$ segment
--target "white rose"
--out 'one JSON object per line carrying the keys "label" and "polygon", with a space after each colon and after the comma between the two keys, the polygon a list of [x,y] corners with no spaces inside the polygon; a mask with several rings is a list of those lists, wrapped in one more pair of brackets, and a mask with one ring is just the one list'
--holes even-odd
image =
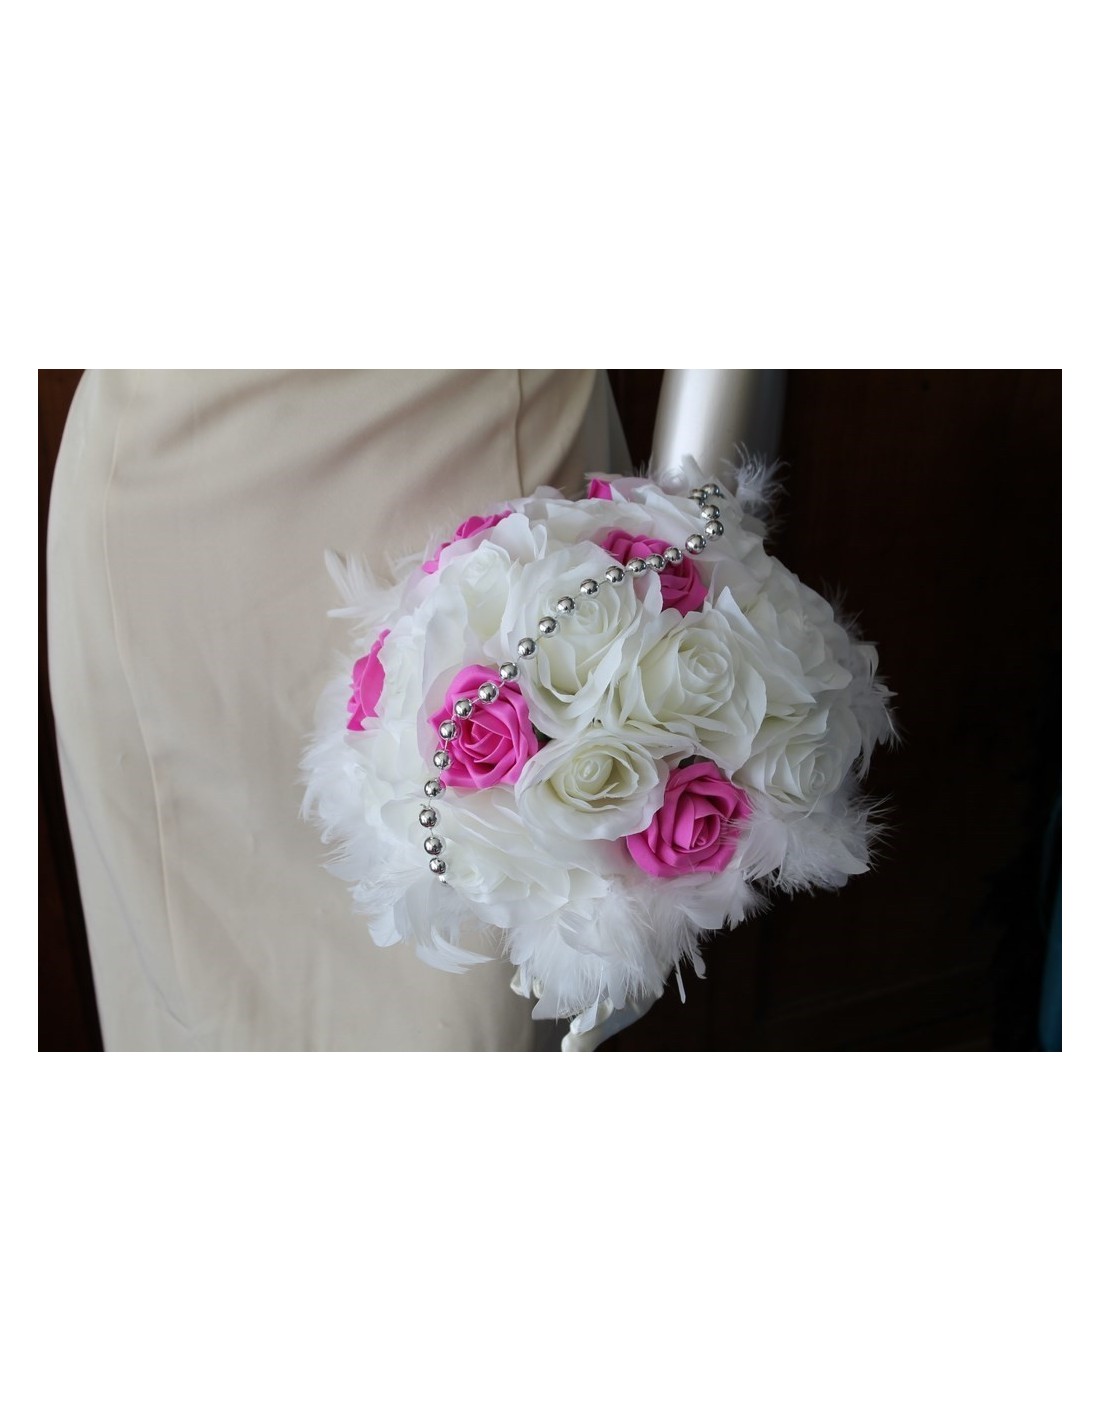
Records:
{"label": "white rose", "polygon": [[835,622],[831,606],[778,563],[774,563],[758,595],[746,608],[746,617],[775,650],[777,659],[788,653],[794,658],[806,688],[812,693],[841,690],[851,683],[851,673],[842,666],[837,653],[847,645],[847,637]]}
{"label": "white rose", "polygon": [[500,623],[519,572],[512,555],[486,537],[475,549],[446,558],[437,572],[426,576],[417,587],[418,599],[412,611],[395,623],[378,656],[386,676],[378,715],[395,715],[423,722],[438,709],[447,686],[461,668],[493,660],[488,646],[499,635]]}
{"label": "white rose", "polygon": [[[423,627],[417,625],[414,617],[406,615],[395,622],[378,654],[378,660],[385,676],[376,709],[377,723],[392,726],[398,721],[412,718],[421,704],[425,637]],[[369,721],[364,721],[364,728],[369,730]]]}
{"label": "white rose", "polygon": [[[511,592],[498,637],[488,644],[495,658],[515,658],[520,638],[537,635],[537,624],[542,615],[556,615],[559,626],[555,635],[539,639],[536,656],[524,664],[520,684],[536,727],[553,738],[569,737],[591,722],[604,717],[614,681],[624,664],[628,665],[635,659],[645,616],[657,616],[662,600],[657,578],[640,579],[637,584],[628,578],[618,587],[602,582],[602,575],[611,562],[608,553],[588,542],[552,551],[538,563],[520,569]],[[575,600],[575,613],[565,617],[555,613],[556,601],[565,594]],[[578,588],[586,577],[599,581],[601,590],[593,597],[583,597]]]}
{"label": "white rose", "polygon": [[[702,526],[698,505],[686,497],[669,496],[651,481],[641,481],[630,489],[631,504],[641,515],[637,530],[645,535],[662,538],[682,548],[690,535],[701,532]],[[629,510],[620,503],[607,503],[611,516],[607,522],[634,532],[636,526],[623,520]]]}
{"label": "white rose", "polygon": [[691,752],[691,742],[669,738],[648,743],[624,738],[618,731],[593,725],[580,735],[548,744],[528,761],[516,785],[516,800],[520,815],[533,834],[553,850],[567,857],[576,857],[576,844],[585,843],[581,858],[587,862],[595,847],[584,842],[617,840],[646,828],[662,803],[670,766],[661,756],[678,759]]}
{"label": "white rose", "polygon": [[738,784],[760,791],[783,803],[805,811],[839,788],[860,752],[861,732],[854,716],[843,699],[829,698],[817,704],[808,713],[789,718],[773,717],[763,726],[752,755],[734,777]]}
{"label": "white rose", "polygon": [[744,763],[767,710],[767,688],[761,667],[761,651],[754,632],[736,626],[721,608],[708,608],[684,615],[670,608],[647,624],[636,661],[626,664],[613,691],[611,712],[614,724],[624,732],[644,736],[661,732],[691,738],[730,772]]}
{"label": "white rose", "polygon": [[[492,539],[485,539],[473,551],[447,560],[436,575],[436,597],[453,592],[461,599],[469,629],[479,646],[485,645],[499,629],[509,595],[515,560]],[[431,608],[434,599],[429,599],[424,607]]]}

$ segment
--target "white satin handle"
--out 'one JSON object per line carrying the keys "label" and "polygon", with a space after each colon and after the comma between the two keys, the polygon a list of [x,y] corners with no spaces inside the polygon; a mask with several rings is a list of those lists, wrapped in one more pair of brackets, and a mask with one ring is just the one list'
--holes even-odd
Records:
{"label": "white satin handle", "polygon": [[657,998],[647,998],[639,1004],[631,1004],[615,1010],[589,1030],[577,1033],[572,1026],[562,1039],[560,1049],[565,1052],[593,1051],[604,1041],[638,1021],[652,1006]]}
{"label": "white satin handle", "polygon": [[676,468],[686,456],[694,457],[706,477],[715,478],[721,473],[721,461],[730,459],[737,445],[742,443],[764,458],[774,455],[778,443],[785,383],[783,371],[705,370],[667,370],[662,384],[655,426],[652,460],[656,473]]}

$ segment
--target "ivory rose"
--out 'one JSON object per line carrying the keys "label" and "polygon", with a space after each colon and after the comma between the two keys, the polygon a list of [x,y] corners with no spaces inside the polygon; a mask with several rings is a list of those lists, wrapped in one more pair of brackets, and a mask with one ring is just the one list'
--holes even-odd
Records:
{"label": "ivory rose", "polygon": [[614,722],[623,734],[651,735],[660,730],[692,738],[730,772],[746,761],[767,709],[767,688],[756,662],[757,650],[718,608],[683,615],[667,609],[648,625],[637,659],[620,667],[611,702]]}
{"label": "ivory rose", "polygon": [[763,727],[753,754],[736,773],[738,783],[760,791],[783,804],[803,810],[813,808],[825,797],[837,790],[860,753],[862,742],[860,728],[853,713],[843,700],[824,698],[805,714],[788,721],[778,718]]}
{"label": "ivory rose", "polygon": [[683,753],[683,742],[656,747],[622,737],[618,732],[594,725],[574,737],[546,745],[527,764],[516,785],[517,806],[524,821],[538,838],[557,842],[566,853],[574,852],[577,841],[620,839],[647,826],[661,804],[670,766],[654,754],[654,749]]}

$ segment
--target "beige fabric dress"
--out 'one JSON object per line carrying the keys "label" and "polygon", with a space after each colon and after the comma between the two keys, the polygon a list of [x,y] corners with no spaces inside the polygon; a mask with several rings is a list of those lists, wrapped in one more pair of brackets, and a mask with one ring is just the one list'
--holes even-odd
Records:
{"label": "beige fabric dress", "polygon": [[363,553],[384,572],[384,551],[417,552],[440,525],[454,525],[486,504],[552,483],[573,493],[587,470],[627,471],[628,458],[606,379],[589,372],[88,372],[70,412],[54,482],[47,539],[50,671],[63,777],[106,1047],[115,1050],[523,1050],[535,1044],[529,1004],[511,994],[504,963],[457,976],[424,967],[408,947],[378,949],[352,910],[346,887],[325,872],[319,836],[300,819],[299,761],[318,695],[345,644],[346,626],[325,614],[337,601],[323,564],[324,549]]}

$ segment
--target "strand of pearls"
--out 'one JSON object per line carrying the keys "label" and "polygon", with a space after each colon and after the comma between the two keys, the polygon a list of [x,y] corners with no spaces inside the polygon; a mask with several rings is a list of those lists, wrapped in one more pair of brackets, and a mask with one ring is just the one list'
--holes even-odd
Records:
{"label": "strand of pearls", "polygon": [[[489,705],[498,698],[500,686],[519,679],[521,666],[536,656],[538,641],[556,635],[563,621],[576,613],[577,599],[568,593],[556,599],[554,614],[542,617],[537,624],[537,637],[522,637],[516,645],[517,659],[499,664],[496,680],[488,680],[479,686],[476,698],[460,698],[453,704],[451,717],[439,725],[440,745],[431,758],[435,774],[426,781],[423,788],[425,797],[418,814],[419,827],[428,832],[423,844],[429,870],[442,884],[447,882],[447,862],[442,856],[447,844],[439,831],[440,819],[438,803],[447,790],[440,775],[453,763],[447,745],[459,735],[459,722],[473,716],[480,705]],[[590,577],[580,582],[578,594],[581,599],[595,598],[604,584],[615,586],[630,578],[664,571],[667,566],[681,563],[685,555],[699,556],[710,542],[725,533],[716,499],[726,496],[718,483],[709,483],[690,491],[688,497],[697,504],[704,523],[703,532],[689,535],[682,548],[671,545],[665,552],[610,565],[599,580]]]}

